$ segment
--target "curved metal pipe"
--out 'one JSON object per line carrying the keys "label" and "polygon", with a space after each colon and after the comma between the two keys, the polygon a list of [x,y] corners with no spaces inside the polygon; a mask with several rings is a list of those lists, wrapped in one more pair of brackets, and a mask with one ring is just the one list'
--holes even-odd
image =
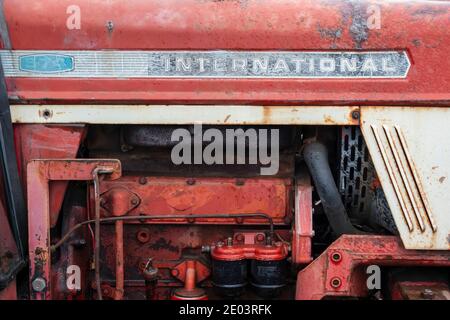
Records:
{"label": "curved metal pipe", "polygon": [[328,160],[328,151],[324,144],[317,142],[313,142],[306,145],[303,150],[304,159],[309,169],[311,175],[313,179],[316,190],[320,198],[326,215],[331,227],[335,233],[339,236],[343,234],[362,234],[365,233],[355,228],[350,221],[333,177]]}
{"label": "curved metal pipe", "polygon": [[[262,218],[267,220],[269,225],[269,235],[273,240],[274,230],[274,223],[272,217],[267,214],[263,213],[248,213],[244,214],[200,214],[178,215],[156,215],[148,216],[150,215],[127,216],[118,216],[95,219],[87,220],[77,224],[74,226],[63,236],[61,238],[58,242],[50,247],[52,253],[66,241],[68,240],[71,234],[83,226],[88,224],[95,223],[114,222],[118,221],[139,220],[157,220],[178,219],[193,219],[218,218],[229,219],[244,218],[242,219],[251,218]],[[96,247],[96,252],[99,251]]]}

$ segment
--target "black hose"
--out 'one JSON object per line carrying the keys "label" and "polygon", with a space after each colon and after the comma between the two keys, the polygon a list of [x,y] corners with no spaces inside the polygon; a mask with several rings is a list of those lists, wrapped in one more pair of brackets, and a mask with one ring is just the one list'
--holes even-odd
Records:
{"label": "black hose", "polygon": [[320,198],[326,215],[330,225],[335,234],[339,236],[343,234],[360,234],[364,233],[353,226],[348,216],[335,182],[328,161],[328,151],[324,144],[317,142],[313,142],[306,145],[303,150],[303,156],[314,182],[316,190]]}

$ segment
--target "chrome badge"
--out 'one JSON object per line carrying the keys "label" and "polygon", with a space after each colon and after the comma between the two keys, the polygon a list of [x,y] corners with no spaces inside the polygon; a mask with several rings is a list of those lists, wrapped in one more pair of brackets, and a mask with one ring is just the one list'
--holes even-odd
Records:
{"label": "chrome badge", "polygon": [[0,55],[6,77],[68,77],[91,78],[273,78],[287,78],[291,79],[300,78],[342,78],[347,79],[358,78],[406,78],[411,64],[405,51],[341,52],[277,51],[121,51],[116,50],[84,51],[41,51],[1,50]]}

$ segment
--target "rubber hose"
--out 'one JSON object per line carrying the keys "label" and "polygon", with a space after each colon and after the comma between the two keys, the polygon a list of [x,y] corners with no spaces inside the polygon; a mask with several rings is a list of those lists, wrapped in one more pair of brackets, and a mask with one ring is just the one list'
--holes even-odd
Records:
{"label": "rubber hose", "polygon": [[342,201],[341,196],[334,180],[328,160],[328,151],[324,144],[317,142],[313,142],[306,145],[303,150],[303,156],[314,182],[316,190],[320,198],[326,215],[330,225],[335,234],[339,236],[343,234],[365,234],[353,226],[349,218]]}

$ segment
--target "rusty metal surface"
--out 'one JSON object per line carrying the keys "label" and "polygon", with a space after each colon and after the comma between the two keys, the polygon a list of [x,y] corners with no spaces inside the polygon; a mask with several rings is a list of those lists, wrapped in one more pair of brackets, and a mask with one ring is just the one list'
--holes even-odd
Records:
{"label": "rusty metal surface", "polygon": [[[124,238],[125,274],[124,286],[125,290],[124,299],[145,299],[145,288],[143,271],[149,257],[153,257],[152,262],[154,267],[158,268],[158,279],[154,299],[170,299],[174,288],[182,287],[184,283],[186,267],[186,259],[197,259],[197,279],[202,282],[202,287],[211,288],[211,282],[205,277],[210,273],[208,261],[201,252],[203,244],[211,244],[241,231],[243,227],[235,225],[227,225],[218,227],[214,225],[147,225],[125,224],[124,227],[126,237]],[[116,258],[115,249],[115,230],[114,225],[104,225],[101,232],[102,254],[102,285],[109,285],[108,292],[114,293],[115,279],[115,262]],[[109,297],[113,299],[113,293]]]}
{"label": "rusty metal surface", "polygon": [[[30,124],[26,125],[20,124],[15,124],[14,128],[17,153],[24,189],[26,191],[27,163],[34,159],[48,159],[75,158],[82,138],[83,138],[86,128],[82,125],[62,126],[58,125],[49,125],[51,126]],[[50,183],[50,216],[51,226],[55,225],[61,208],[68,182],[64,181],[55,181]]]}
{"label": "rusty metal surface", "polygon": [[305,264],[311,262],[312,258],[312,238],[314,234],[312,216],[313,212],[312,211],[313,206],[312,201],[312,194],[313,188],[311,184],[310,178],[305,169],[303,171],[301,176],[296,179],[294,191],[295,195],[294,214],[295,215],[294,219],[292,237],[292,263],[297,264]]}
{"label": "rusty metal surface", "polygon": [[422,249],[445,250],[450,249],[450,220],[448,216],[448,203],[450,191],[450,148],[448,144],[450,133],[447,126],[450,122],[450,108],[424,107],[415,108],[411,107],[361,107],[361,128],[398,230],[406,248],[411,249]]}
{"label": "rusty metal surface", "polygon": [[399,238],[393,236],[351,235],[344,235],[334,242],[321,255],[305,268],[298,273],[296,299],[303,300],[318,300],[328,296],[341,297],[363,297],[367,295],[366,275],[360,267],[369,265],[388,266],[419,266],[450,267],[450,251],[426,251],[408,250],[404,248]]}
{"label": "rusty metal surface", "polygon": [[392,289],[392,299],[395,300],[450,300],[450,290],[448,284],[441,282],[431,281],[427,282],[423,281],[400,281],[395,283]]}
{"label": "rusty metal surface", "polygon": [[199,123],[217,125],[269,125],[273,124],[292,125],[359,125],[358,113],[360,109],[356,106],[279,106],[257,105],[249,106],[241,105],[140,105],[51,105],[47,104],[35,105],[22,105],[16,104],[11,107],[11,114],[13,123],[37,123],[56,124],[60,123],[111,124],[154,124],[175,125]]}
{"label": "rusty metal surface", "polygon": [[58,181],[79,180],[89,181],[93,179],[93,171],[99,168],[109,168],[114,172],[109,175],[110,180],[121,176],[120,163],[116,160],[34,160],[28,163],[27,170],[27,190],[29,234],[30,283],[31,282],[30,294],[32,299],[43,300],[52,298],[52,277],[50,264],[51,260],[50,243],[51,245],[50,232],[49,191],[49,181],[54,180]]}
{"label": "rusty metal surface", "polygon": [[[6,208],[3,202],[0,199],[0,278],[2,286],[0,288],[0,300],[14,300],[17,298],[16,291],[16,283],[14,279],[17,270],[14,270],[16,265],[20,262],[21,258],[18,251],[9,223]],[[2,186],[0,183],[0,195],[4,191]]]}
{"label": "rusty metal surface", "polygon": [[[90,297],[89,278],[89,273],[82,271],[91,269],[91,262],[92,246],[90,245],[91,235],[88,229],[84,230],[80,230],[72,235],[70,240],[63,245],[59,253],[60,257],[56,263],[52,264],[52,299],[57,300],[84,300]],[[65,232],[76,224],[87,219],[87,211],[85,207],[77,205],[70,207],[65,215],[61,217],[62,232]],[[80,286],[79,290],[67,287],[68,273],[68,268],[74,266],[79,266],[81,271],[80,278]]]}
{"label": "rusty metal surface", "polygon": [[[254,248],[264,248],[264,233],[259,230],[250,231],[248,226],[242,225],[227,225],[219,226],[211,224],[205,225],[166,225],[162,224],[156,225],[140,225],[124,223],[125,236],[124,240],[125,260],[125,290],[124,299],[145,299],[145,289],[143,271],[149,257],[153,257],[152,262],[153,266],[158,268],[158,281],[154,299],[170,299],[173,289],[182,287],[184,283],[186,267],[186,260],[196,260],[196,276],[198,285],[205,289],[211,298],[220,298],[214,294],[209,276],[210,267],[206,254],[202,253],[202,246],[207,245],[212,245],[234,235],[234,241],[239,250],[246,248],[249,256],[255,255]],[[108,296],[103,297],[113,299],[115,283],[115,230],[114,225],[103,225],[101,234],[102,240],[102,286],[107,285]],[[278,230],[284,239],[289,239],[288,230]],[[278,246],[274,251],[286,255],[286,245],[283,245],[282,251]]]}
{"label": "rusty metal surface", "polygon": [[171,275],[181,281],[186,283],[187,269],[193,267],[195,270],[195,282],[194,287],[198,283],[203,281],[208,278],[211,272],[209,266],[204,263],[200,260],[185,260],[175,266],[171,270]]}
{"label": "rusty metal surface", "polygon": [[[264,101],[274,104],[284,103],[333,104],[358,103],[371,104],[436,103],[449,104],[450,63],[447,58],[450,45],[448,34],[450,10],[448,1],[382,1],[374,3],[368,0],[360,1],[273,0],[269,1],[250,0],[246,1],[148,1],[138,0],[106,2],[99,0],[83,0],[77,2],[82,14],[81,29],[70,29],[65,26],[69,15],[64,14],[69,4],[64,1],[47,1],[45,5],[38,5],[34,0],[4,0],[4,11],[11,46],[15,49],[54,50],[215,50],[356,51],[406,50],[412,62],[407,80],[321,80],[301,79],[297,80],[279,79],[250,80],[234,79],[211,80],[205,79],[88,79],[83,81],[73,78],[63,80],[46,78],[38,79],[7,78],[9,94],[12,99],[31,100],[150,101],[194,102],[199,103],[226,101],[253,103]],[[370,5],[378,4],[381,15],[380,28],[369,28],[366,22],[370,17]],[[28,19],[34,15],[41,19]]]}
{"label": "rusty metal surface", "polygon": [[[121,203],[120,207],[125,207],[122,212],[127,215],[150,215],[223,214],[242,214],[258,212],[269,214],[277,224],[286,224],[291,220],[290,207],[290,195],[292,184],[291,179],[267,178],[240,179],[226,178],[193,178],[157,177],[125,176],[117,180],[111,181],[104,181],[101,185],[101,215],[107,217],[113,214],[111,207],[117,207]],[[223,224],[239,224],[244,222],[238,219],[222,219],[217,217],[213,218],[196,219],[196,223]],[[185,219],[176,219],[170,218],[163,221],[147,221],[151,223],[186,223]],[[261,220],[257,218],[244,219],[246,224],[260,224]],[[128,223],[142,223],[137,220]]]}

